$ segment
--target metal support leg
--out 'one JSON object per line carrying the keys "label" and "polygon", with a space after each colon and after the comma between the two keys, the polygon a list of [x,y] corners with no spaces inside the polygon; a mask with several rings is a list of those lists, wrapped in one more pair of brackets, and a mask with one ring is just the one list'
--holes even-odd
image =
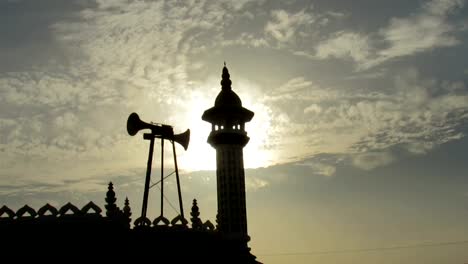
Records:
{"label": "metal support leg", "polygon": [[161,181],[160,179],[161,185],[160,189],[161,191],[161,204],[160,208],[161,210],[160,215],[163,216],[164,208],[164,170],[164,140],[165,139],[161,138]]}
{"label": "metal support leg", "polygon": [[148,199],[149,191],[149,187],[151,175],[151,171],[153,155],[154,145],[154,135],[150,134],[145,134],[143,139],[149,139],[150,141],[149,153],[148,156],[147,169],[145,181],[144,195],[143,197],[142,212],[141,216],[143,219],[146,218],[147,210]]}
{"label": "metal support leg", "polygon": [[173,151],[175,170],[177,183],[179,202],[180,210],[180,214],[183,219],[185,219],[184,215],[182,198],[180,184],[178,169],[177,161],[176,152],[174,141],[171,141],[173,149]]}

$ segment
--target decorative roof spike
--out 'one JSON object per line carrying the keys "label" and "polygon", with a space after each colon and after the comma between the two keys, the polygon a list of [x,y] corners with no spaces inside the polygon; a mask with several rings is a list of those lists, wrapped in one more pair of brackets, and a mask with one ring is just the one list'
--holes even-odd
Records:
{"label": "decorative roof spike", "polygon": [[232,83],[230,79],[230,75],[228,70],[226,66],[226,64],[224,61],[224,65],[222,73],[222,81],[221,79],[222,90],[231,90],[231,85]]}
{"label": "decorative roof spike", "polygon": [[129,201],[128,197],[126,197],[124,206],[123,210],[124,216],[125,216],[129,218],[132,214],[131,209],[129,205]]}
{"label": "decorative roof spike", "polygon": [[131,209],[129,204],[129,200],[128,197],[126,197],[123,209],[123,215],[126,219],[127,223],[127,227],[130,228],[131,224],[131,218],[130,218],[132,214]]}
{"label": "decorative roof spike", "polygon": [[190,213],[192,217],[190,220],[191,220],[193,230],[194,229],[201,229],[203,224],[199,216],[200,215],[199,208],[197,205],[197,201],[195,198],[193,201],[193,205]]}
{"label": "decorative roof spike", "polygon": [[113,187],[113,183],[111,182],[109,182],[108,186],[108,190],[106,194],[106,198],[105,199],[108,204],[115,203],[116,199],[115,197],[115,193]]}
{"label": "decorative roof spike", "polygon": [[193,203],[191,211],[191,215],[194,217],[198,217],[200,215],[199,211],[199,207],[197,205],[197,200],[195,199],[194,198]]}
{"label": "decorative roof spike", "polygon": [[109,217],[117,215],[120,210],[116,205],[115,203],[117,199],[116,199],[114,190],[113,189],[113,185],[111,181],[108,186],[108,190],[106,194],[106,198],[105,199],[106,203],[105,207],[107,211],[106,210],[106,215]]}

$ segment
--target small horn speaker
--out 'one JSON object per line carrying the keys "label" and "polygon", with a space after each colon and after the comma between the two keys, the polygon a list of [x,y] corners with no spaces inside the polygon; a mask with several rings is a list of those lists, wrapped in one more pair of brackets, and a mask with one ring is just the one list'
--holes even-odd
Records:
{"label": "small horn speaker", "polygon": [[174,141],[178,143],[183,146],[186,151],[187,149],[189,144],[190,138],[190,129],[187,129],[185,132],[180,134],[174,135]]}

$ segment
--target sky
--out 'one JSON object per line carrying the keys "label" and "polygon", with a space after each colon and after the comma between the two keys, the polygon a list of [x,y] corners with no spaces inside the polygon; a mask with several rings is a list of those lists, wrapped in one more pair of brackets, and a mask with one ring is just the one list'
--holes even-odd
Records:
{"label": "sky", "polygon": [[[245,127],[251,140],[244,150],[246,177],[248,225],[252,251],[263,263],[425,263],[468,263],[468,74],[468,2],[463,0],[395,1],[356,0],[352,1],[322,0],[313,1],[223,0],[151,1],[117,0],[0,0],[0,202],[16,210],[26,204],[38,208],[46,203],[59,206],[69,201],[81,207],[91,200],[102,206],[108,182],[113,181],[120,205],[128,195],[135,217],[140,213],[148,146],[141,133],[131,138],[126,131],[127,116],[134,111],[144,121],[173,125],[176,133],[191,129],[191,141],[187,151],[177,146],[185,213],[189,212],[192,199],[197,198],[202,219],[214,222],[216,210],[215,150],[206,142],[211,125],[201,120],[202,111],[212,107],[219,90],[224,60],[230,71],[233,89],[255,116]],[[166,215],[176,216],[177,207],[175,178],[171,177],[164,182],[167,198]],[[150,193],[149,216],[158,217],[159,193],[154,187]],[[156,144],[153,168],[153,183],[159,176],[160,147]],[[172,152],[166,147],[166,173],[172,172]]]}

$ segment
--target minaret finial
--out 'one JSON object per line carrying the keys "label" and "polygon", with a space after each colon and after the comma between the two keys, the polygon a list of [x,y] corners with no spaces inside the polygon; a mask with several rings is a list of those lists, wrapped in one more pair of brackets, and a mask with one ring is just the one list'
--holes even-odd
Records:
{"label": "minaret finial", "polygon": [[230,75],[226,66],[226,62],[224,62],[224,65],[222,73],[222,79],[221,83],[222,87],[222,90],[231,90],[231,83],[232,83],[230,79]]}

